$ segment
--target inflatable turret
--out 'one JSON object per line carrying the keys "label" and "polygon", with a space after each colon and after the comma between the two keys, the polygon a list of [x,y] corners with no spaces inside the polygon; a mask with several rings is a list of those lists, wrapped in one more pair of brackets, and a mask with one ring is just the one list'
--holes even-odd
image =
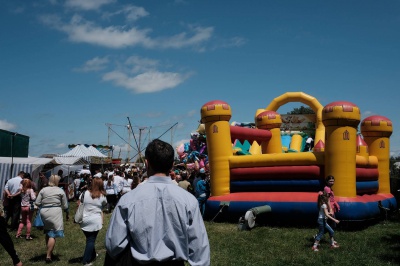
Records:
{"label": "inflatable turret", "polygon": [[356,197],[356,151],[357,129],[361,116],[359,108],[353,103],[343,101],[339,101],[328,104],[324,107],[322,113],[322,120],[325,127],[326,136],[325,149],[325,177],[331,175],[335,177],[335,183],[334,187],[335,195],[342,197]]}
{"label": "inflatable turret", "polygon": [[201,122],[205,124],[205,130],[207,138],[207,146],[212,148],[208,149],[208,155],[209,161],[214,161],[210,166],[210,172],[219,176],[219,178],[212,178],[211,183],[212,195],[223,195],[229,193],[229,185],[230,181],[228,157],[232,155],[232,147],[230,135],[230,126],[229,121],[231,117],[231,107],[226,102],[215,100],[216,101],[211,101],[203,105],[201,109]]}
{"label": "inflatable turret", "polygon": [[376,116],[371,116],[364,119],[361,124],[361,131],[367,144],[369,148],[369,154],[372,156],[376,156],[378,160],[379,182],[379,188],[378,193],[390,193],[390,179],[389,170],[390,148],[390,140],[389,138],[393,132],[392,123],[389,119],[383,116]]}
{"label": "inflatable turret", "polygon": [[260,113],[256,117],[256,127],[260,129],[264,129],[269,130],[272,134],[271,139],[267,142],[262,142],[261,147],[263,154],[276,153],[282,153],[282,146],[280,132],[280,127],[282,123],[281,116],[277,112],[271,111],[265,111]]}

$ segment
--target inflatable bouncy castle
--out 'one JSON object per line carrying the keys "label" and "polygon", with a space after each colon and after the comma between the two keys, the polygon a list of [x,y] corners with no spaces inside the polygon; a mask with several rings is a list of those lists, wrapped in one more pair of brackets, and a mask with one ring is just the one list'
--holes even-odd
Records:
{"label": "inflatable bouncy castle", "polygon": [[[264,109],[257,109],[255,115],[255,128],[233,126],[229,124],[232,114],[231,105],[222,101],[210,101],[201,107],[201,121],[205,126],[211,186],[211,195],[206,204],[206,217],[213,217],[223,210],[230,218],[240,216],[252,208],[268,205],[272,208],[269,217],[283,219],[303,218],[315,220],[318,212],[317,203],[318,191],[323,190],[325,177],[331,175],[335,177],[334,191],[336,200],[340,206],[340,211],[336,215],[340,221],[364,221],[379,217],[383,208],[394,210],[397,205],[395,198],[390,192],[389,166],[390,138],[392,131],[392,123],[387,117],[375,115],[365,118],[361,123],[360,132],[358,132],[361,116],[359,108],[351,102],[339,101],[323,106],[313,97],[301,92],[288,92],[276,98]],[[289,102],[301,102],[311,107],[316,115],[314,147],[311,151],[287,152],[282,145],[281,129],[282,119],[276,109]],[[251,145],[249,152],[236,156],[232,144],[238,141],[242,143],[246,141]]]}

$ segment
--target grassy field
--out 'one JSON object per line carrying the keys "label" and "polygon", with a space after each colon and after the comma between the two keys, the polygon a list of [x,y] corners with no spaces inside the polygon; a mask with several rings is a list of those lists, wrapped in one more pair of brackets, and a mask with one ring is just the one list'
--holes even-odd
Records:
{"label": "grassy field", "polygon": [[[356,229],[338,228],[336,232],[336,240],[340,243],[340,248],[334,250],[330,249],[327,241],[321,241],[321,248],[319,252],[311,252],[312,237],[317,231],[316,226],[304,227],[294,227],[258,226],[250,231],[239,231],[237,224],[219,223],[206,222],[211,248],[211,265],[221,266],[232,265],[321,265],[325,264],[334,265],[374,265],[400,265],[400,218],[397,212],[387,220],[378,221],[372,225],[359,227]],[[71,221],[65,222],[65,238],[57,240],[55,251],[56,260],[51,265],[81,265],[80,261],[85,247],[85,238],[79,227]],[[43,232],[32,228],[34,240],[16,239],[12,235],[17,251],[25,265],[45,265],[45,245]],[[101,230],[96,243],[96,250],[100,255],[93,265],[103,265],[105,253],[104,240],[110,214],[106,214],[105,227]],[[4,249],[0,248],[0,266],[12,265],[12,261]],[[75,203],[71,202],[71,214],[75,212]]]}

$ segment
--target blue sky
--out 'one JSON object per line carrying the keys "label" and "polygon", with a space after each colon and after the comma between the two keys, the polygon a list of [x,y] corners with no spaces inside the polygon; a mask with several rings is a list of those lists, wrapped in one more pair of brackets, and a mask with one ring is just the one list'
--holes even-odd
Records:
{"label": "blue sky", "polygon": [[[233,112],[231,121],[251,122],[257,109],[264,108],[275,98],[286,92],[302,91],[318,99],[322,105],[341,100],[353,102],[361,109],[363,119],[376,113],[392,119],[394,132],[391,138],[391,150],[393,155],[400,155],[400,118],[398,114],[400,95],[400,1],[394,1],[251,1],[203,1],[167,0],[159,1],[71,0],[12,1],[0,0],[0,89],[2,93],[0,100],[0,128],[30,136],[29,156],[39,156],[46,153],[64,153],[68,151],[68,144],[80,144],[115,145],[122,157],[134,155],[134,150],[129,150],[125,142],[129,138],[127,126],[129,116],[135,133],[142,132],[141,141],[159,136],[176,123],[162,138],[176,146],[181,142],[187,142],[191,133],[197,128],[202,104],[212,100],[222,100],[230,104]],[[303,104],[291,103],[280,108],[278,112],[285,113]],[[130,143],[136,147],[133,136]]]}

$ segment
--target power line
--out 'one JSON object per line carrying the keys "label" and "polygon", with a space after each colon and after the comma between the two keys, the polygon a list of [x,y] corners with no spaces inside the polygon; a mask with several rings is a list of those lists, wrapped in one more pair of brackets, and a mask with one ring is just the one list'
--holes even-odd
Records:
{"label": "power line", "polygon": [[111,131],[113,132],[120,138],[137,152],[138,150],[136,149],[128,142],[123,138],[115,131],[108,125],[112,125],[110,124],[106,124]]}
{"label": "power line", "polygon": [[[178,124],[178,122],[177,122],[169,128],[162,134],[157,138],[155,139],[159,139],[164,135],[170,130]],[[129,161],[130,161],[134,158],[139,154],[145,150],[145,148],[141,149],[139,149],[141,150],[137,152],[137,154],[130,158]]]}

